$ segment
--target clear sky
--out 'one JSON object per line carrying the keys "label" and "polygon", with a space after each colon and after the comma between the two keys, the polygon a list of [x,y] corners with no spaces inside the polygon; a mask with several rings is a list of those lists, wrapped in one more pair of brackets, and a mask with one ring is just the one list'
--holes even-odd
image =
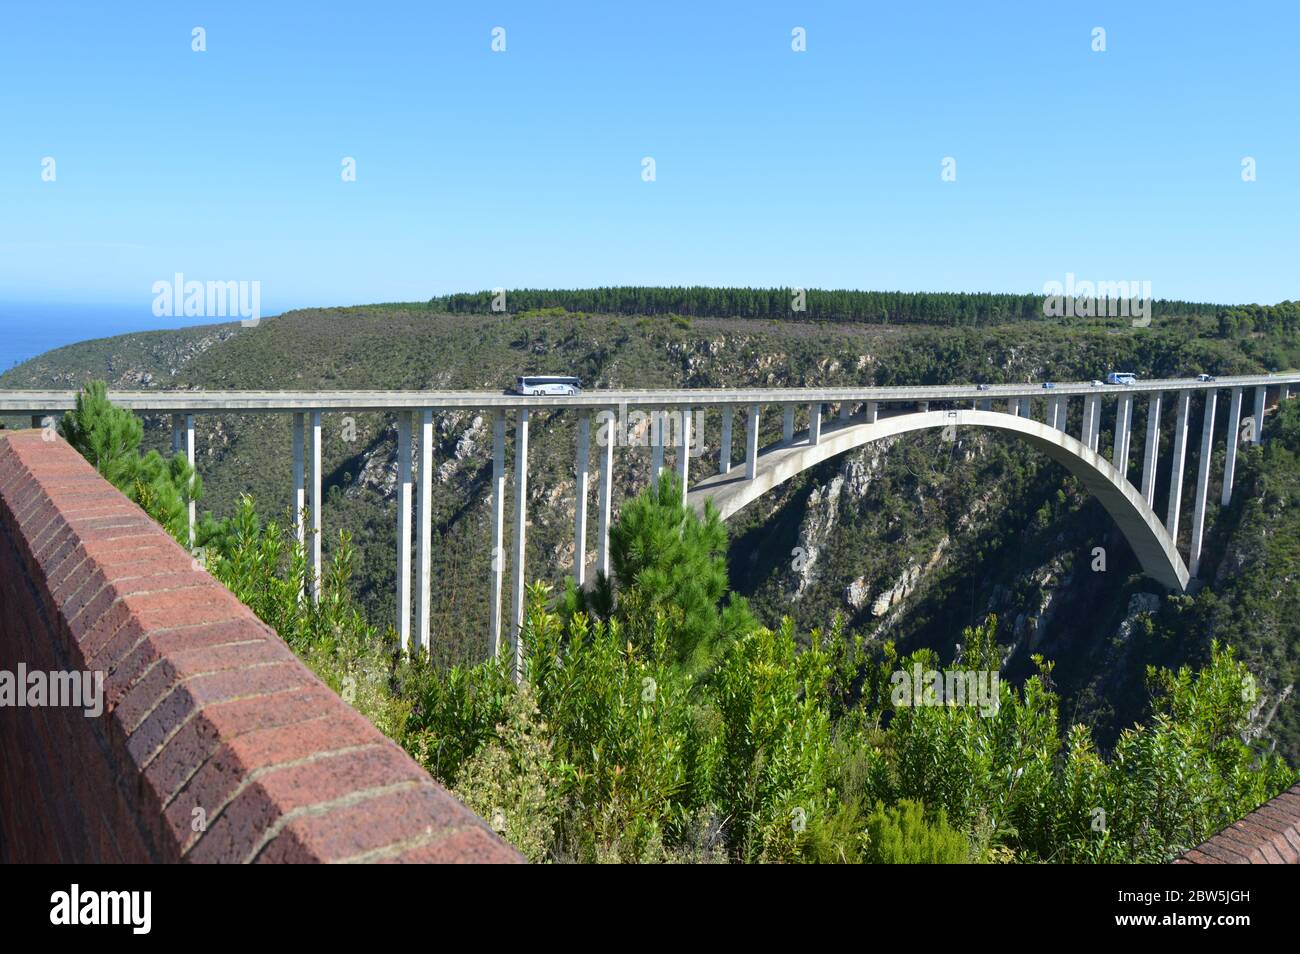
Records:
{"label": "clear sky", "polygon": [[[296,306],[424,299],[436,293],[496,287],[691,284],[1040,292],[1049,279],[1150,280],[1155,297],[1241,302],[1300,297],[1300,2],[1152,2],[682,2],[502,3],[368,2],[43,2],[6,3],[0,17],[0,300],[150,304],[153,283],[183,271],[188,280],[261,281],[263,313]],[[1242,158],[1255,158],[1258,181],[1242,182]],[[341,181],[343,157],[355,158],[357,181]],[[806,29],[806,53],[791,50],[793,28]],[[943,158],[956,159],[956,182],[941,181]],[[192,51],[192,28],[204,27],[207,51]],[[506,51],[492,52],[493,27],[505,28]],[[1093,52],[1093,27],[1106,29],[1106,51]],[[43,158],[54,157],[56,181],[42,182]],[[643,156],[655,159],[656,181],[643,181]]]}

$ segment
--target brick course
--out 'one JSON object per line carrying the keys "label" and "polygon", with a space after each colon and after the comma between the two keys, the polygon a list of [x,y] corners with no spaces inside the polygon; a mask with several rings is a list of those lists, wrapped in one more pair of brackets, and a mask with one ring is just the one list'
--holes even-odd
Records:
{"label": "brick course", "polygon": [[1184,853],[1174,863],[1183,864],[1300,864],[1300,782],[1240,820],[1232,824],[1202,844]]}
{"label": "brick course", "polygon": [[395,745],[313,676],[276,634],[195,563],[189,554],[61,440],[46,442],[39,431],[0,432],[0,671],[104,673],[104,712],[87,718],[80,707],[0,707],[0,860],[7,862],[343,862],[358,861],[519,862],[520,856]]}

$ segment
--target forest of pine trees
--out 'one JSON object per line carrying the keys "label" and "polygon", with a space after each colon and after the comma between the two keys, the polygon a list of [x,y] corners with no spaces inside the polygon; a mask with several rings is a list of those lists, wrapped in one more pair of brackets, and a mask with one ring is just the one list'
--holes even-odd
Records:
{"label": "forest of pine trees", "polygon": [[[548,309],[605,314],[642,315],[672,314],[701,317],[726,317],[849,321],[887,324],[992,325],[1036,319],[1043,317],[1043,296],[987,293],[927,293],[807,289],[799,301],[798,290],[789,288],[645,287],[626,286],[583,289],[524,289],[504,291],[504,310],[510,314]],[[502,310],[499,294],[493,290],[436,297],[429,303],[437,310],[459,314],[485,313]],[[1159,300],[1153,302],[1153,316],[1216,316],[1220,307],[1209,304]]]}

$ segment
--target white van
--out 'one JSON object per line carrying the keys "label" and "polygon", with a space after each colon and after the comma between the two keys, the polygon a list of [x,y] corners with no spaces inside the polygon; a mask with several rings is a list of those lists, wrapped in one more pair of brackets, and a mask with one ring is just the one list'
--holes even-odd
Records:
{"label": "white van", "polygon": [[1107,376],[1106,382],[1111,385],[1131,385],[1136,384],[1137,378],[1136,373],[1126,372],[1110,372]]}
{"label": "white van", "polygon": [[520,395],[575,395],[581,391],[581,385],[578,378],[567,376],[519,376],[516,380],[516,384],[511,392]]}

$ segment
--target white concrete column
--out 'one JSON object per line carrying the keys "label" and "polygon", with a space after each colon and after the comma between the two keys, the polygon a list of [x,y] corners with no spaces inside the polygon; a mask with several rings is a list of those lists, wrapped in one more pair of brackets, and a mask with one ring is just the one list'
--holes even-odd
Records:
{"label": "white concrete column", "polygon": [[682,490],[684,500],[689,484],[689,451],[691,440],[692,417],[691,408],[687,407],[681,414],[680,441],[677,450],[677,478]]}
{"label": "white concrete column", "polygon": [[1100,434],[1100,395],[1092,394],[1085,396],[1083,413],[1082,442],[1091,450],[1095,452],[1098,450]]}
{"label": "white concrete column", "polygon": [[983,399],[977,399],[975,403],[975,409],[981,411],[988,412],[992,412],[992,400],[987,398]]}
{"label": "white concrete column", "polygon": [[310,585],[311,595],[315,601],[319,601],[321,594],[322,570],[322,491],[323,487],[322,470],[322,444],[321,411],[312,411],[310,422],[309,476],[312,531],[310,570],[311,574]]}
{"label": "white concrete column", "polygon": [[794,405],[786,404],[783,407],[783,442],[787,444],[793,442],[794,430],[794,421],[795,409]]}
{"label": "white concrete column", "polygon": [[1053,396],[1048,400],[1047,422],[1052,428],[1062,431],[1066,430],[1068,399],[1058,396]]}
{"label": "white concrete column", "polygon": [[1188,416],[1190,397],[1190,391],[1184,390],[1178,393],[1177,404],[1177,416],[1174,434],[1173,455],[1170,478],[1169,501],[1167,511],[1166,528],[1176,547],[1181,505],[1181,500],[1188,428]]}
{"label": "white concrete column", "polygon": [[1265,412],[1267,386],[1259,386],[1255,388],[1254,401],[1254,418],[1253,441],[1256,445],[1262,443],[1262,434]]}
{"label": "white concrete column", "polygon": [[751,480],[756,476],[756,471],[759,442],[760,407],[756,404],[749,406],[746,437],[745,477]]}
{"label": "white concrete column", "polygon": [[664,412],[658,409],[651,411],[651,477],[652,485],[657,487],[664,465],[665,424],[666,420]]}
{"label": "white concrete column", "polygon": [[817,446],[820,442],[821,430],[821,421],[822,405],[818,403],[809,404],[809,442],[810,446]]}
{"label": "white concrete column", "polygon": [[1112,463],[1119,472],[1120,476],[1126,478],[1128,466],[1133,398],[1132,393],[1125,393],[1120,395],[1117,408],[1116,422],[1114,434],[1114,445],[1112,451]]}
{"label": "white concrete column", "polygon": [[528,436],[529,412],[527,408],[519,408],[516,427],[514,542],[514,556],[512,570],[512,632],[511,639],[513,670],[516,680],[522,676],[522,650],[521,633],[526,610],[525,577],[526,530],[527,514]]}
{"label": "white concrete column", "polygon": [[304,413],[294,413],[292,427],[293,463],[293,503],[294,523],[296,540],[306,553],[306,468],[306,426]]}
{"label": "white concrete column", "polygon": [[1240,429],[1240,416],[1242,400],[1242,387],[1232,388],[1226,439],[1227,443],[1221,499],[1221,506],[1227,507],[1231,501]]}
{"label": "white concrete column", "polygon": [[490,643],[493,659],[499,655],[501,643],[501,617],[505,553],[503,545],[506,481],[505,447],[506,439],[506,409],[497,409],[493,416],[493,465],[491,495],[492,522],[491,531],[490,592]]}
{"label": "white concrete column", "polygon": [[[193,413],[185,416],[185,427],[186,431],[185,442],[187,459],[191,467],[196,469],[196,450],[195,419]],[[188,537],[190,546],[194,547],[195,541],[197,507],[196,503],[192,498],[189,503],[189,511],[188,518],[189,532]]]}
{"label": "white concrete column", "polygon": [[603,443],[598,437],[598,444],[601,448],[602,458],[598,496],[598,535],[596,571],[609,577],[610,572],[609,543],[609,533],[611,518],[613,472],[614,468],[614,452],[617,441],[617,419],[613,413],[603,429]]}
{"label": "white concrete column", "polygon": [[841,422],[848,422],[851,417],[851,402],[847,401],[841,401],[839,405],[838,417]]}
{"label": "white concrete column", "polygon": [[431,517],[433,421],[433,410],[425,408],[419,411],[419,447],[418,470],[416,582],[416,645],[427,651],[431,651],[431,558],[432,530]]}
{"label": "white concrete column", "polygon": [[1207,390],[1205,396],[1200,454],[1198,465],[1194,515],[1188,568],[1191,576],[1197,576],[1202,548],[1209,474],[1212,455],[1212,441],[1217,400],[1217,390]]}
{"label": "white concrete column", "polygon": [[1148,506],[1153,506],[1158,462],[1160,420],[1163,395],[1158,392],[1151,394],[1148,402],[1147,421],[1147,429],[1142,476],[1142,494]]}
{"label": "white concrete column", "polygon": [[[182,435],[182,417],[178,414],[173,414],[171,426],[172,428],[172,435],[171,452],[173,456],[181,452],[183,444]],[[39,416],[33,416],[33,427],[40,427],[40,420]]]}
{"label": "white concrete column", "polygon": [[587,509],[589,485],[590,439],[591,414],[585,414],[578,420],[577,449],[575,467],[575,545],[573,569],[573,576],[576,586],[581,589],[585,584],[587,521]]}
{"label": "white concrete column", "polygon": [[873,401],[866,402],[865,417],[866,423],[876,423],[878,419],[879,402]]}
{"label": "white concrete column", "polygon": [[722,408],[722,416],[719,461],[719,474],[728,474],[731,468],[732,444],[733,410],[732,406],[728,405]]}
{"label": "white concrete column", "polygon": [[397,452],[398,457],[397,512],[397,577],[396,600],[396,626],[402,652],[408,651],[411,627],[411,561],[413,492],[412,481],[412,433],[413,415],[407,411],[399,411],[398,416]]}
{"label": "white concrete column", "polygon": [[929,410],[929,401],[918,401],[916,407],[917,413],[927,413]]}

